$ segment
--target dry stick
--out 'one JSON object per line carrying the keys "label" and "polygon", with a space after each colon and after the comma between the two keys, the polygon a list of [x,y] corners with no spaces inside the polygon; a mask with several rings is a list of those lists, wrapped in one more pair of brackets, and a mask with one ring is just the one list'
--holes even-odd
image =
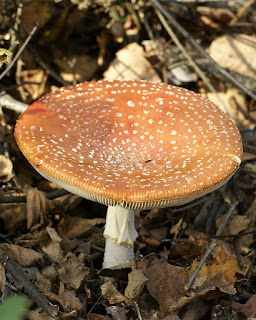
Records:
{"label": "dry stick", "polygon": [[208,61],[225,77],[230,81],[236,86],[242,90],[252,98],[256,101],[256,94],[255,94],[250,90],[244,86],[228,72],[213,60],[210,55],[205,52],[205,51],[188,32],[183,28],[173,16],[170,12],[169,12],[160,4],[158,0],[151,0],[154,6],[158,8],[159,10],[172,24],[184,37],[184,38],[188,40],[194,48],[200,52],[203,56],[207,57]]}
{"label": "dry stick", "polygon": [[232,116],[234,117],[234,114],[232,110],[227,105],[219,96],[217,92],[204,73],[199,67],[189,54],[181,43],[176,35],[172,29],[168,24],[166,20],[162,14],[158,9],[155,9],[159,19],[165,28],[169,35],[173,40],[186,59],[187,59],[196,72],[202,79],[205,83],[209,90],[213,92],[215,95],[217,99],[221,104],[226,112]]}
{"label": "dry stick", "polygon": [[8,66],[0,76],[0,80],[5,76],[12,67],[17,60],[21,54],[23,50],[24,50],[28,43],[29,42],[36,31],[37,30],[37,26],[35,26],[32,30],[23,44],[11,62]]}
{"label": "dry stick", "polygon": [[[217,246],[218,242],[218,239],[216,238],[211,242],[209,247],[203,257],[194,271],[191,276],[186,285],[186,288],[190,288],[203,264],[216,246]],[[227,222],[234,210],[238,204],[238,202],[236,202],[232,204],[226,214],[218,230],[215,235],[217,237],[219,237],[221,234]]]}
{"label": "dry stick", "polygon": [[[37,305],[50,315],[57,315],[59,310],[58,306],[51,304],[50,302],[38,289],[28,278],[26,273],[25,272],[18,263],[11,259],[7,257],[4,263],[4,267],[11,275],[11,279],[16,287],[24,288],[24,290],[28,295],[31,298],[35,301]],[[1,260],[3,259],[2,258],[5,253],[0,253],[3,255],[0,259]]]}
{"label": "dry stick", "polygon": [[23,113],[21,112],[25,111],[28,106],[28,105],[15,99],[9,95],[4,92],[0,96],[0,105],[4,106],[8,109],[12,110],[18,113]]}
{"label": "dry stick", "polygon": [[[23,203],[27,201],[27,199],[25,195],[18,195],[14,196],[12,195],[4,196],[0,195],[0,204],[3,203]],[[69,194],[69,192],[64,189],[60,189],[53,191],[46,194],[45,195],[46,198],[50,200],[52,200]]]}
{"label": "dry stick", "polygon": [[244,5],[239,11],[235,17],[230,21],[229,25],[231,26],[238,22],[240,18],[241,19],[244,15],[246,15],[250,8],[255,2],[256,0],[251,0],[247,1]]}

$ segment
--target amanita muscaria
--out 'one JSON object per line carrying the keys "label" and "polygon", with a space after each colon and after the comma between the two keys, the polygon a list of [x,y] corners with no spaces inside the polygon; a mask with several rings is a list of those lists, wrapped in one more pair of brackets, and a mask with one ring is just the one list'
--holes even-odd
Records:
{"label": "amanita muscaria", "polygon": [[138,210],[181,205],[200,197],[218,188],[228,181],[238,168],[241,161],[242,151],[241,137],[235,124],[215,105],[199,95],[185,89],[164,84],[142,81],[103,81],[86,83],[62,88],[46,95],[28,107],[19,119],[15,131],[15,137],[19,147],[32,166],[44,177],[73,193],[108,206],[105,231],[106,245],[103,267],[110,267],[127,262],[133,258],[133,245],[137,235],[134,225],[134,210]]}

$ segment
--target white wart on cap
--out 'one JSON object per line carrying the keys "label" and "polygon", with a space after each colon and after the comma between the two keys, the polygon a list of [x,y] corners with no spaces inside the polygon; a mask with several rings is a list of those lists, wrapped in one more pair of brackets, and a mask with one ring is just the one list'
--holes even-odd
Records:
{"label": "white wart on cap", "polygon": [[84,83],[60,89],[43,97],[28,107],[19,120],[15,130],[15,137],[20,148],[24,155],[40,174],[71,192],[92,200],[111,206],[120,205],[125,208],[144,209],[184,204],[207,193],[216,189],[227,181],[240,165],[242,151],[241,137],[234,123],[215,105],[199,95],[185,89],[163,84],[141,81],[105,81],[99,82]]}

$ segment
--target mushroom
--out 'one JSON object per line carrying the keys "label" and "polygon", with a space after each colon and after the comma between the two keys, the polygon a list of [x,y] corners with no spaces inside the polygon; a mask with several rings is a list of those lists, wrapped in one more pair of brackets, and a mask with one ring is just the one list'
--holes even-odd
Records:
{"label": "mushroom", "polygon": [[80,84],[62,88],[46,95],[28,107],[19,119],[15,131],[15,137],[19,147],[32,166],[45,178],[56,183],[65,189],[73,193],[108,206],[104,235],[106,239],[106,244],[103,267],[107,268],[126,263],[134,257],[133,245],[137,235],[134,225],[134,211],[138,210],[182,205],[217,189],[227,182],[238,168],[241,161],[242,147],[240,134],[234,123],[214,104],[197,94],[182,88],[146,81],[100,81]]}

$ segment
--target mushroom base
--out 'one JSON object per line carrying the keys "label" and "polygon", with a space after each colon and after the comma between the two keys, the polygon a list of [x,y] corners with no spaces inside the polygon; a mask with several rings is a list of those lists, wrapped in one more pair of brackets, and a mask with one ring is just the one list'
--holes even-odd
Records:
{"label": "mushroom base", "polygon": [[134,210],[116,206],[117,207],[109,206],[108,209],[106,219],[106,224],[104,234],[105,239],[106,237],[106,245],[103,266],[104,268],[108,268],[129,262],[134,256],[133,249],[134,242],[137,238],[138,234],[135,229],[134,222]]}
{"label": "mushroom base", "polygon": [[134,258],[134,251],[133,247],[129,247],[129,248],[122,245],[118,245],[113,242],[110,238],[106,238],[105,252],[104,257],[104,261],[102,267],[105,268],[109,268],[113,267],[127,263]]}

